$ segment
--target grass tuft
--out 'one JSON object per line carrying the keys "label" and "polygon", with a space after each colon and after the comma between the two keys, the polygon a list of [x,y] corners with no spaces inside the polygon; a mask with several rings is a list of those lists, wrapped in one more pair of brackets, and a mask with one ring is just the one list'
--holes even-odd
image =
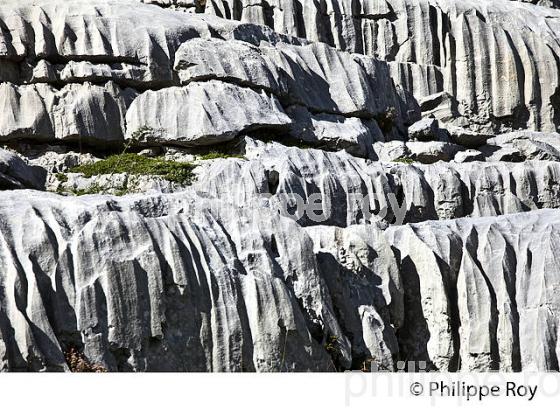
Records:
{"label": "grass tuft", "polygon": [[218,151],[213,151],[199,156],[198,159],[203,160],[210,160],[222,158],[244,158],[244,156],[239,154],[234,154]]}
{"label": "grass tuft", "polygon": [[66,174],[62,173],[59,173],[55,174],[55,176],[58,181],[62,183],[64,183],[68,181],[68,176]]}
{"label": "grass tuft", "polygon": [[86,177],[107,174],[126,173],[132,175],[150,175],[159,176],[169,181],[186,185],[190,185],[194,180],[193,170],[195,165],[188,163],[183,163],[165,160],[160,158],[150,158],[132,153],[121,153],[123,154],[113,155],[92,164],[86,164],[73,168],[70,172],[82,173]]}

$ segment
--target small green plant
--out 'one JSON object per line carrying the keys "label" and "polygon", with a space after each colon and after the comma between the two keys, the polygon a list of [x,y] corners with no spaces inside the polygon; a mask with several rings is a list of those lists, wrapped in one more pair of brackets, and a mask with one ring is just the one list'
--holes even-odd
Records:
{"label": "small green plant", "polygon": [[413,159],[409,158],[399,158],[392,161],[395,162],[405,164],[413,164],[416,162]]}
{"label": "small green plant", "polygon": [[225,153],[227,152],[217,151],[212,151],[210,152],[199,156],[200,161],[201,160],[211,160],[221,158],[244,158],[244,156],[239,154]]}
{"label": "small green plant", "polygon": [[327,340],[325,347],[326,351],[330,354],[338,353],[339,351],[338,342],[338,338],[335,336],[330,336]]}
{"label": "small green plant", "polygon": [[132,153],[121,153],[123,154],[113,155],[92,164],[81,165],[72,169],[71,172],[83,173],[85,177],[92,177],[97,175],[123,173],[134,175],[150,175],[159,176],[169,181],[187,185],[191,184],[194,180],[193,170],[196,166],[190,163],[184,163],[165,160],[161,158],[150,158]]}
{"label": "small green plant", "polygon": [[90,195],[103,193],[104,189],[97,184],[92,184],[92,185],[86,188],[79,189],[73,188],[71,188],[69,192],[74,195],[77,196]]}
{"label": "small green plant", "polygon": [[[154,129],[148,126],[142,126],[137,130],[132,133],[130,141],[140,141],[148,139],[150,137],[155,134],[157,130]],[[125,147],[125,152],[127,148],[128,147]]]}
{"label": "small green plant", "polygon": [[55,176],[58,181],[62,183],[64,183],[68,181],[68,176],[66,174],[62,173],[59,173],[55,174]]}

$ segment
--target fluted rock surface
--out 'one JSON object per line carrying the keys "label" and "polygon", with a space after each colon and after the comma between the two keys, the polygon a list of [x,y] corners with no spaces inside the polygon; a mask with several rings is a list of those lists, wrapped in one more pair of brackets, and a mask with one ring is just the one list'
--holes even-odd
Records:
{"label": "fluted rock surface", "polygon": [[[492,216],[560,206],[560,164],[556,161],[530,161],[513,163],[495,162],[438,163],[427,165],[369,161],[353,157],[345,152],[332,153],[313,149],[288,148],[276,143],[266,145],[248,140],[247,160],[222,160],[214,162],[201,171],[200,184],[194,184],[199,190],[237,205],[242,205],[265,195],[271,194],[279,209],[295,215],[298,207],[290,198],[295,197],[304,203],[317,202],[317,216],[315,221],[306,213],[297,218],[302,225],[324,224],[345,226],[382,220],[389,223],[422,221],[428,219],[447,219],[468,216]],[[300,211],[304,208],[300,202]]]}
{"label": "fluted rock surface", "polygon": [[[451,93],[458,100],[460,112],[472,126],[490,126],[504,130],[528,127],[535,130],[556,131],[560,125],[559,115],[560,57],[558,20],[560,11],[550,8],[506,0],[385,0],[372,2],[368,0],[339,0],[311,1],[278,0],[271,2],[235,1],[206,1],[206,12],[225,18],[267,25],[280,32],[326,43],[343,50],[372,56],[392,62],[391,69],[394,79],[419,98],[443,91]],[[544,6],[558,6],[556,1],[531,1]]]}
{"label": "fluted rock surface", "polygon": [[188,193],[116,200],[109,197],[63,198],[56,195],[24,191],[24,195],[7,192],[0,193],[1,235],[0,364],[4,370],[66,370],[63,351],[70,344],[81,346],[88,359],[111,370],[289,371],[358,368],[372,360],[391,369],[395,357],[426,361],[441,370],[481,370],[558,369],[558,334],[550,331],[558,327],[558,269],[555,254],[560,218],[558,211],[550,210],[499,218],[463,219],[452,222],[435,222],[392,228],[384,233],[375,226],[301,228],[298,224],[264,208],[235,208]]}
{"label": "fluted rock surface", "polygon": [[[375,120],[384,121],[383,131],[388,138],[405,138],[407,125],[419,118],[420,112],[405,91],[394,86],[386,63],[341,52],[324,44],[307,44],[302,40],[276,33],[265,27],[239,23],[198,14],[182,13],[132,1],[13,1],[0,4],[0,21],[4,27],[0,39],[0,56],[2,60],[0,94],[5,115],[0,118],[0,140],[34,139],[47,141],[60,140],[77,140],[103,148],[120,143],[136,134],[153,143],[200,145],[228,141],[243,132],[263,128],[299,139],[288,127],[293,122],[283,111],[293,106],[307,109],[313,115],[332,114],[345,116],[359,128],[375,127]],[[371,148],[372,138],[367,141],[368,147],[351,136],[345,144],[365,156]],[[318,143],[325,139],[320,130],[311,129],[307,139]],[[325,127],[336,126],[338,119],[322,117]]]}
{"label": "fluted rock surface", "polygon": [[560,271],[556,257],[560,226],[559,18],[556,1],[459,0],[234,0],[0,0],[0,253],[0,370],[74,370],[64,354],[76,351],[83,361],[114,371],[336,371],[379,366],[393,371],[398,360],[425,361],[430,369],[454,371],[559,370]]}
{"label": "fluted rock surface", "polygon": [[[556,246],[558,239],[558,211],[541,211],[499,218],[463,219],[453,222],[434,222],[390,229],[387,233],[390,243],[398,249],[404,290],[405,317],[400,337],[402,352],[409,357],[428,357],[439,369],[475,371],[486,369],[509,371],[515,370],[558,369],[558,355],[560,351],[557,329],[558,284]],[[420,337],[426,343],[417,343]],[[482,304],[478,302],[482,299],[487,301]]]}
{"label": "fluted rock surface", "polygon": [[[14,223],[2,224],[2,287],[0,332],[1,362],[3,370],[66,370],[61,346],[71,343],[82,347],[88,359],[112,370],[231,371],[327,370],[334,365],[321,344],[324,337],[335,336],[344,347],[340,360],[348,365],[350,357],[346,339],[335,320],[331,304],[315,263],[311,241],[293,222],[262,210],[252,214],[252,222],[245,222],[244,211],[212,204],[197,197],[146,197],[121,201],[100,197],[83,200],[26,192],[24,197],[7,193],[1,193],[2,221],[11,219]],[[298,260],[294,252],[301,252]]]}

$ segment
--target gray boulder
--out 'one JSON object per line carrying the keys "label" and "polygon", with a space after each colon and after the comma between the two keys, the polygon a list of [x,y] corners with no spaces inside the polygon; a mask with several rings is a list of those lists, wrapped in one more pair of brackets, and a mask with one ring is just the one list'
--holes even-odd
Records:
{"label": "gray boulder", "polygon": [[480,149],[488,156],[490,160],[499,161],[545,160],[560,161],[560,135],[556,133],[540,133],[519,131],[500,135],[487,141],[489,143]]}
{"label": "gray boulder", "polygon": [[45,188],[46,171],[40,167],[33,166],[26,164],[17,154],[0,148],[0,189],[19,189],[28,188],[41,190]]}
{"label": "gray boulder", "polygon": [[228,141],[243,132],[262,128],[282,130],[287,130],[292,121],[285,113],[277,99],[263,92],[256,92],[251,89],[217,81],[191,83],[184,87],[174,87],[156,91],[147,91],[134,100],[126,114],[127,130],[127,139],[138,139],[140,143],[160,144],[207,145]]}
{"label": "gray boulder", "polygon": [[480,151],[473,149],[466,149],[468,150],[458,152],[454,157],[454,161],[458,163],[478,161],[485,161],[485,157],[483,153]]}
{"label": "gray boulder", "polygon": [[449,139],[454,143],[469,148],[478,148],[486,144],[487,141],[495,135],[482,132],[473,131],[469,129],[464,128],[451,125],[447,125],[446,130],[449,135]]}
{"label": "gray boulder", "polygon": [[457,153],[463,149],[462,147],[455,144],[439,141],[422,142],[416,141],[412,141],[405,143],[409,151],[410,158],[422,163],[428,164],[440,161],[448,162],[454,158]]}
{"label": "gray boulder", "polygon": [[451,122],[461,116],[458,109],[458,103],[452,95],[446,92],[437,92],[439,93],[432,94],[419,98],[419,102],[420,108],[424,117],[433,117],[445,123]]}
{"label": "gray boulder", "polygon": [[[396,108],[400,98],[392,84],[386,64],[368,59],[362,65],[362,60],[357,60],[350,54],[338,52],[332,48],[320,43],[301,46],[280,43],[273,46],[263,44],[257,48],[245,42],[227,41],[215,39],[195,39],[186,42],[178,49],[174,68],[183,84],[209,79],[216,79],[269,91],[283,100],[302,105],[315,112],[319,112],[371,118],[385,112],[391,107]],[[383,66],[372,71],[362,66],[367,64]],[[385,93],[378,91],[379,86]]]}
{"label": "gray boulder", "polygon": [[330,114],[311,114],[307,109],[297,106],[293,106],[288,109],[288,114],[292,119],[294,123],[290,132],[291,136],[295,138],[326,149],[337,150],[343,149],[355,156],[367,158],[378,159],[373,147],[375,142],[384,140],[385,138],[375,120],[362,120],[358,118],[348,118],[343,116]]}
{"label": "gray boulder", "polygon": [[438,121],[434,118],[426,118],[413,124],[408,128],[408,135],[409,139],[417,141],[425,142],[430,141],[438,141],[442,139],[442,132],[439,128]]}
{"label": "gray boulder", "polygon": [[39,141],[60,140],[77,140],[82,139],[102,146],[124,140],[124,117],[128,106],[137,93],[130,89],[123,90],[110,81],[104,86],[87,83],[66,85],[59,90],[47,84],[24,85],[20,86],[9,83],[0,84],[0,96],[6,114],[0,117],[0,141],[7,141],[19,139],[34,139]]}

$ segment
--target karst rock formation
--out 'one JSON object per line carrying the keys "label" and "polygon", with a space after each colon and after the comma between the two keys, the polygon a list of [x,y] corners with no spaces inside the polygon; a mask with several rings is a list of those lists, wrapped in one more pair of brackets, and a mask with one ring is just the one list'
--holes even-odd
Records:
{"label": "karst rock formation", "polygon": [[[291,372],[396,369],[399,361],[423,363],[434,371],[559,371],[560,347],[560,1],[549,0],[0,0],[0,369],[6,371],[71,371],[68,351],[76,352],[85,364],[111,371]],[[131,169],[88,173],[83,166],[100,166],[112,157],[157,162],[158,166],[190,165],[189,181]]]}

